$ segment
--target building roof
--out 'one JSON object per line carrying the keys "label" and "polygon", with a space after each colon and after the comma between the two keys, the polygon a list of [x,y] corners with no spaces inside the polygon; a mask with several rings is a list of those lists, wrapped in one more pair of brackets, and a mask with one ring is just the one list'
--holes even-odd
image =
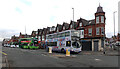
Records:
{"label": "building roof", "polygon": [[99,5],[98,9],[97,7],[97,12],[95,13],[100,13],[104,12],[101,6]]}
{"label": "building roof", "polygon": [[38,29],[38,35],[41,35],[42,33],[42,29]]}
{"label": "building roof", "polygon": [[47,30],[47,28],[43,28],[42,33],[44,36],[46,34]]}
{"label": "building roof", "polygon": [[63,27],[64,25],[65,29],[69,29],[69,24],[64,22],[63,23]]}
{"label": "building roof", "polygon": [[89,23],[89,25],[95,24],[95,19],[90,20],[88,21]]}
{"label": "building roof", "polygon": [[70,26],[71,24],[75,30],[76,29],[78,25],[77,26],[77,22],[71,20],[70,22]]}
{"label": "building roof", "polygon": [[56,29],[56,31],[58,26],[60,32],[61,30],[62,32],[62,25],[58,24],[57,23]]}
{"label": "building roof", "polygon": [[81,18],[77,20],[79,22],[77,23],[82,23],[83,25],[83,27],[89,25],[95,24],[95,19],[90,20],[86,20],[86,19]]}

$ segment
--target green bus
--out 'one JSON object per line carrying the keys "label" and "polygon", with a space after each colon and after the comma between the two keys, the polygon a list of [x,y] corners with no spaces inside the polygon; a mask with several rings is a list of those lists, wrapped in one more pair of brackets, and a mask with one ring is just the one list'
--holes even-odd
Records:
{"label": "green bus", "polygon": [[25,49],[38,49],[39,48],[38,43],[38,42],[37,38],[20,38],[19,41],[19,47]]}

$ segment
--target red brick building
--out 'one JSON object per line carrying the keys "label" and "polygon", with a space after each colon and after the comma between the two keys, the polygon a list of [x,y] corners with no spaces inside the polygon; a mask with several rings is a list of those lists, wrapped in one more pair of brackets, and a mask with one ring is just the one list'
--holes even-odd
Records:
{"label": "red brick building", "polygon": [[97,9],[97,12],[95,14],[95,19],[89,20],[82,19],[82,18],[77,21],[81,21],[79,23],[82,25],[80,26],[84,28],[84,38],[82,38],[83,42],[83,50],[87,50],[98,51],[102,51],[104,47],[105,33],[105,22],[106,18],[105,17],[105,13],[100,5],[99,6]]}
{"label": "red brick building", "polygon": [[94,14],[95,18],[91,20],[88,20],[81,18],[76,21],[78,22],[72,21],[71,20],[69,24],[64,22],[63,23],[62,25],[58,24],[57,23],[56,27],[54,26],[41,29],[41,31],[38,30],[39,35],[38,36],[40,41],[45,41],[46,37],[46,34],[51,34],[56,32],[60,32],[66,30],[74,29],[79,31],[79,33],[81,40],[83,48],[82,48],[83,50],[92,51],[99,51],[103,50],[104,46],[105,34],[105,20],[106,20],[105,16],[105,12],[104,12],[102,7],[99,5],[98,9],[97,7],[97,12]]}
{"label": "red brick building", "polygon": [[120,41],[120,34],[118,33],[117,37],[117,41]]}

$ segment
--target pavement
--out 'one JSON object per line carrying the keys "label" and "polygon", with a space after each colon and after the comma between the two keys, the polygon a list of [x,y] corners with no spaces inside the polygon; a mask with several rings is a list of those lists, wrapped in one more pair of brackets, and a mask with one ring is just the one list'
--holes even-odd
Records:
{"label": "pavement", "polygon": [[105,51],[105,53],[101,51],[96,52],[92,51],[83,51],[79,54],[84,55],[100,55],[113,56],[120,56],[120,53],[118,51],[114,50],[108,50],[110,51]]}

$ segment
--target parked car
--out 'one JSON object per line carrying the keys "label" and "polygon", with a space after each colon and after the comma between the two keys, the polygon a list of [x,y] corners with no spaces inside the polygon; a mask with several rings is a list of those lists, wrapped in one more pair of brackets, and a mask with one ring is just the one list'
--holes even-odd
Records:
{"label": "parked car", "polygon": [[10,47],[10,44],[5,44],[2,46],[6,47]]}
{"label": "parked car", "polygon": [[18,46],[20,45],[15,45],[16,48],[20,47]]}
{"label": "parked car", "polygon": [[10,45],[10,47],[15,48],[15,45]]}
{"label": "parked car", "polygon": [[6,44],[6,47],[10,47],[10,44]]}

